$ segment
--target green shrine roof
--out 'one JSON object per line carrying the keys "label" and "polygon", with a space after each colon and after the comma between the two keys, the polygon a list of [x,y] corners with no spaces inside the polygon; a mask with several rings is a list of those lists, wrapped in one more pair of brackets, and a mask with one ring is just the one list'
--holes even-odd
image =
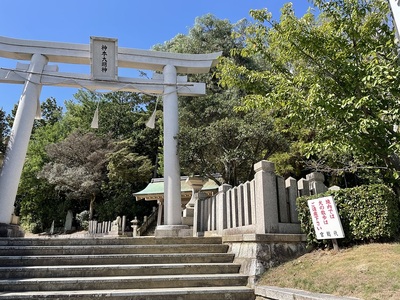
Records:
{"label": "green shrine roof", "polygon": [[[142,199],[149,200],[158,200],[164,198],[164,178],[155,178],[142,190],[138,192],[133,194],[136,198],[137,201]],[[192,192],[192,188],[186,181],[187,177],[181,177],[181,193],[183,197],[191,197]],[[211,193],[217,191],[219,186],[212,180],[210,179],[203,185],[202,191]]]}

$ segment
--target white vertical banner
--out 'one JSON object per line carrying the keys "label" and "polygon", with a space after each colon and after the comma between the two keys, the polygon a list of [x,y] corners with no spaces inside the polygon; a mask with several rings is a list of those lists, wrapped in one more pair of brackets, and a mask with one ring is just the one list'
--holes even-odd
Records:
{"label": "white vertical banner", "polygon": [[318,240],[343,238],[345,237],[340,218],[334,200],[333,196],[326,196],[328,197],[317,198],[319,199],[308,200],[308,205],[311,214],[316,236]]}
{"label": "white vertical banner", "polygon": [[112,38],[94,37],[90,37],[90,48],[91,70],[91,80],[118,80],[118,50],[117,39]]}

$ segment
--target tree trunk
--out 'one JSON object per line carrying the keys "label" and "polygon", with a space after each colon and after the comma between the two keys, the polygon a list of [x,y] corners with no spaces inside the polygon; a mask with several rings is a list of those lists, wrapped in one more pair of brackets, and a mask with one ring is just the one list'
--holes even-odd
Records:
{"label": "tree trunk", "polygon": [[92,194],[92,196],[90,200],[89,213],[89,220],[93,220],[94,203],[95,201],[95,194]]}

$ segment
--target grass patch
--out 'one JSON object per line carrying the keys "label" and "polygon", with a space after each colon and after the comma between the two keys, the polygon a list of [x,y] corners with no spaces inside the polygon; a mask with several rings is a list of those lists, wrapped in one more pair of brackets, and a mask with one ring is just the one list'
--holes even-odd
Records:
{"label": "grass patch", "polygon": [[317,250],[302,256],[294,260],[271,269],[264,274],[258,284],[300,289],[312,292],[325,293],[340,296],[348,296],[360,298],[366,300],[389,300],[400,299],[400,243],[388,243],[386,244],[371,244],[353,247],[335,252],[331,250]]}

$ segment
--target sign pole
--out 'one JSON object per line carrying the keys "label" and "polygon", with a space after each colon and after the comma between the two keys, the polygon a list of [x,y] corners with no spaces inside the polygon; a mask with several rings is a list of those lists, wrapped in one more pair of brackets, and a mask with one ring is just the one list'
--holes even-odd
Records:
{"label": "sign pole", "polygon": [[332,239],[333,249],[336,253],[337,252],[339,251],[339,247],[337,239]]}

